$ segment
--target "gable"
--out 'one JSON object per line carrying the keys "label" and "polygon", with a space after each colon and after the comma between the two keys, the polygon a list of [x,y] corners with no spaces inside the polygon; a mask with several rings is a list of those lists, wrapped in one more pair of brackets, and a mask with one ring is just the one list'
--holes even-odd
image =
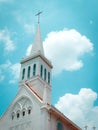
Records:
{"label": "gable", "polygon": [[20,116],[25,116],[27,113],[29,115],[31,112],[33,108],[32,109],[33,105],[33,104],[31,100],[29,100],[31,99],[25,96],[23,96],[19,98],[13,105],[11,109],[11,117],[13,121],[15,118],[20,118]]}
{"label": "gable", "polygon": [[22,85],[19,90],[16,96],[10,105],[2,116],[1,119],[6,115],[6,113],[10,112],[10,114],[12,110],[16,111],[17,109],[21,109],[20,110],[25,107],[26,107],[26,110],[28,106],[29,108],[29,104],[30,104],[34,105],[32,104],[36,105],[35,104],[39,106],[41,106],[42,102],[42,100],[37,94],[37,93],[30,89],[26,84],[22,84]]}
{"label": "gable", "polygon": [[24,127],[28,129],[33,125],[31,124],[35,125],[34,124],[30,122],[34,122],[34,120],[33,115],[35,118],[34,114],[35,115],[38,117],[39,114],[40,116],[41,111],[40,109],[42,105],[42,101],[41,100],[38,96],[36,92],[35,93],[28,88],[28,86],[24,84],[23,83],[19,90],[15,98],[4,114],[1,118],[0,123],[0,128],[2,128],[4,130],[13,129],[17,129],[15,128],[19,129],[16,127],[22,127],[20,128]]}

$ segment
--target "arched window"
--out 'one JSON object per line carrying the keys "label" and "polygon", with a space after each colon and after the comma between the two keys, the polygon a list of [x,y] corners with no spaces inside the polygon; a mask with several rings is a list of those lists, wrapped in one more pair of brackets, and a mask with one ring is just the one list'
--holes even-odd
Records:
{"label": "arched window", "polygon": [[24,79],[25,75],[25,67],[22,72],[22,81]]}
{"label": "arched window", "polygon": [[37,75],[36,74],[36,64],[34,64],[33,67],[33,76]]}
{"label": "arched window", "polygon": [[31,69],[29,65],[28,69],[28,73],[27,77],[30,78],[30,69]]}
{"label": "arched window", "polygon": [[40,70],[40,75],[42,78],[43,74],[43,65],[41,65]]}
{"label": "arched window", "polygon": [[31,114],[31,107],[29,107],[28,110],[28,114]]}
{"label": "arched window", "polygon": [[57,123],[57,130],[63,130],[63,125],[59,120]]}
{"label": "arched window", "polygon": [[15,113],[13,111],[12,116],[12,121],[15,117]]}
{"label": "arched window", "polygon": [[20,116],[20,111],[17,111],[17,118],[21,117]]}
{"label": "arched window", "polygon": [[50,72],[48,72],[48,82],[50,85]]}
{"label": "arched window", "polygon": [[22,114],[24,117],[26,113],[25,110],[23,110]]}
{"label": "arched window", "polygon": [[45,67],[44,72],[44,79],[46,82],[46,76],[47,72]]}

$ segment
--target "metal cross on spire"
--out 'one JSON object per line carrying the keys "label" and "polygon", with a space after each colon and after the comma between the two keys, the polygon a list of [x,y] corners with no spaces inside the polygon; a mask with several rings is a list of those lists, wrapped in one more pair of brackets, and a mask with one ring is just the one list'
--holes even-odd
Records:
{"label": "metal cross on spire", "polygon": [[88,128],[87,124],[84,128],[85,128],[85,130],[89,129]]}
{"label": "metal cross on spire", "polygon": [[38,23],[40,23],[40,13],[41,15],[42,11],[40,11],[34,16],[38,16]]}
{"label": "metal cross on spire", "polygon": [[92,127],[93,129],[94,130],[97,128],[95,126]]}

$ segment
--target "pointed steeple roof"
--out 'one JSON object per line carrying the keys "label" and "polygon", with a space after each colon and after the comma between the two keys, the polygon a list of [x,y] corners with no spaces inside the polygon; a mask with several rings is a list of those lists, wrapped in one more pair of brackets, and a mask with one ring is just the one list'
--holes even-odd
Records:
{"label": "pointed steeple roof", "polygon": [[37,30],[36,31],[34,42],[32,45],[31,54],[38,53],[38,52],[42,54],[43,56],[44,54],[44,52],[42,43],[40,29],[40,24],[38,20]]}

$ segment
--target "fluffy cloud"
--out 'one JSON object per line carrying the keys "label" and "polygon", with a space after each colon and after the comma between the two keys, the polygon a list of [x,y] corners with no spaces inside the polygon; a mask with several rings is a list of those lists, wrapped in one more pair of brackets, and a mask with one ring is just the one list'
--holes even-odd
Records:
{"label": "fluffy cloud", "polygon": [[72,71],[80,69],[82,66],[83,68],[83,61],[81,57],[85,55],[86,53],[90,53],[90,55],[93,51],[93,45],[87,37],[82,35],[77,31],[75,29],[71,29],[69,30],[64,30],[56,32],[50,32],[47,36],[43,43],[44,45],[45,54],[47,57],[47,58],[51,60],[54,66],[54,72],[55,74],[58,73],[62,72],[63,70]]}
{"label": "fluffy cloud", "polygon": [[0,74],[1,80],[0,81],[3,81],[5,78],[5,74],[4,74],[7,69],[8,69],[11,64],[11,63],[12,62],[8,61],[4,64],[0,64]]}
{"label": "fluffy cloud", "polygon": [[1,83],[4,79],[5,78],[4,75],[3,76],[1,69],[0,71],[0,81]]}
{"label": "fluffy cloud", "polygon": [[14,64],[13,63],[10,67],[11,74],[13,78],[8,82],[10,83],[14,83],[18,80],[20,72],[20,64],[18,63]]}
{"label": "fluffy cloud", "polygon": [[65,95],[59,98],[59,100],[55,106],[61,111],[69,118],[76,123],[82,128],[86,125],[90,126],[89,127],[89,130],[91,130],[94,125],[98,128],[98,122],[97,124],[98,118],[98,106],[94,106],[95,99],[96,100],[98,100],[97,93],[95,93],[92,89],[82,88],[79,93],[79,94],[76,95],[72,94],[68,93],[70,94],[65,94]]}
{"label": "fluffy cloud", "polygon": [[30,44],[26,51],[26,56],[29,56],[30,52],[31,52],[32,44]]}
{"label": "fluffy cloud", "polygon": [[0,81],[2,82],[6,77],[7,73],[9,73],[10,77],[9,83],[14,83],[18,80],[19,76],[20,68],[20,64],[19,63],[13,64],[8,60],[8,62],[7,60],[5,64],[1,64],[0,67]]}
{"label": "fluffy cloud", "polygon": [[[89,39],[86,36],[82,35],[74,29],[70,29],[72,30],[64,30],[56,32],[50,32],[45,39],[43,43],[45,54],[46,57],[51,61],[52,61],[54,68],[54,74],[57,74],[63,71],[64,70],[70,71],[74,71],[80,69],[84,64],[82,58],[85,54],[92,54],[93,52],[93,43],[91,43]],[[26,55],[30,55],[31,45],[27,48]]]}
{"label": "fluffy cloud", "polygon": [[0,30],[0,43],[4,44],[4,50],[8,52],[11,51],[13,51],[15,49],[15,45],[13,41],[11,39],[10,32],[6,29],[2,30]]}

